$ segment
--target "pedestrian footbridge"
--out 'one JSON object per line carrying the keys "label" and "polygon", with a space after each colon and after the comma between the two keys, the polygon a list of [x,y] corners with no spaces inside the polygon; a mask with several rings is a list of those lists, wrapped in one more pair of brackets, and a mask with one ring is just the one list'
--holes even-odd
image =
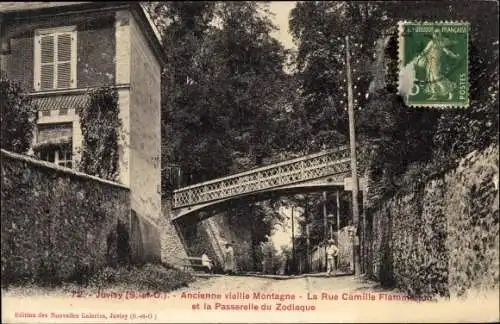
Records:
{"label": "pedestrian footbridge", "polygon": [[216,179],[177,189],[173,193],[172,220],[178,220],[190,214],[222,205],[241,199],[264,199],[275,193],[289,194],[316,191],[333,187],[343,187],[345,178],[350,176],[351,171],[349,147],[344,146],[337,148],[285,161]]}

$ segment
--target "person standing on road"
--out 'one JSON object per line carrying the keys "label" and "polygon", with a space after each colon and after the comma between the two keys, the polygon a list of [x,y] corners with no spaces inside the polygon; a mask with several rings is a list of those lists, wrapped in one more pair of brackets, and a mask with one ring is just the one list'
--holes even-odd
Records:
{"label": "person standing on road", "polygon": [[203,267],[204,266],[206,270],[210,273],[212,273],[212,264],[210,259],[206,253],[204,252],[201,257],[201,262]]}
{"label": "person standing on road", "polygon": [[333,271],[335,275],[335,271],[336,273],[335,258],[337,257],[338,253],[338,249],[333,239],[329,239],[326,251],[327,257],[327,274],[330,275]]}
{"label": "person standing on road", "polygon": [[226,242],[225,247],[224,265],[224,269],[225,273],[229,274],[233,274],[234,272],[235,265],[234,258],[234,252],[233,248],[229,242]]}

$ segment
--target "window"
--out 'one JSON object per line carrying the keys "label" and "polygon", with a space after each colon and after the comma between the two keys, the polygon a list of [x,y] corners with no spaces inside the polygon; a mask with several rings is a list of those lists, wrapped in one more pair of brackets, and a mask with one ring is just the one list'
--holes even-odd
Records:
{"label": "window", "polygon": [[34,87],[36,91],[72,88],[76,88],[76,35],[77,37],[76,27],[66,27],[37,30],[35,33],[34,82]]}
{"label": "window", "polygon": [[43,124],[37,125],[37,142],[33,148],[35,152],[39,152],[39,158],[42,160],[53,163],[63,167],[72,168],[72,127],[72,123],[63,123],[59,124]]}
{"label": "window", "polygon": [[56,153],[56,158],[55,163],[61,166],[69,168],[72,168],[72,153],[70,149],[66,149],[68,150],[58,150],[54,153]]}
{"label": "window", "polygon": [[72,168],[72,155],[71,148],[65,149],[57,148],[48,148],[40,151],[40,159],[49,162],[54,163],[58,165],[63,167]]}
{"label": "window", "polygon": [[41,160],[47,161],[50,162],[55,163],[55,151],[53,150],[45,150],[41,152],[40,155]]}

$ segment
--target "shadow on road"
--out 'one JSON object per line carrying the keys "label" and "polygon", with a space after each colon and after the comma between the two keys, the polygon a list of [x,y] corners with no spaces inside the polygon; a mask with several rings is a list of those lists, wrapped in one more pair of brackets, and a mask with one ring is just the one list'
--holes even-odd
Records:
{"label": "shadow on road", "polygon": [[231,275],[218,274],[195,273],[195,277],[204,278],[227,277],[249,277],[264,278],[280,280],[284,280],[304,278],[312,277],[317,278],[331,278],[346,277],[350,276],[354,277],[354,275],[350,273],[344,273],[340,272],[334,275],[329,275],[325,273],[317,273],[294,275],[275,275],[255,273],[239,273]]}

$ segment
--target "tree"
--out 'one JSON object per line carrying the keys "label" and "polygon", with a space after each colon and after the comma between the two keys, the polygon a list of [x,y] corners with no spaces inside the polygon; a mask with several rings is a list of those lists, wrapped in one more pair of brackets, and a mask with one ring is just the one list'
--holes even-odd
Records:
{"label": "tree", "polygon": [[[403,3],[383,4],[387,14],[387,21],[394,27],[399,20],[424,20],[435,21],[448,20],[451,14],[456,21],[470,21],[469,76],[471,104],[468,109],[457,111],[407,108],[396,92],[397,86],[395,78],[389,80],[386,88],[376,92],[365,109],[360,112],[357,126],[365,147],[372,146],[372,156],[363,160],[371,160],[371,175],[380,192],[389,195],[395,190],[423,185],[427,179],[455,167],[457,161],[471,151],[485,148],[492,143],[498,142],[498,64],[493,62],[498,62],[498,29],[490,27],[498,24],[498,15],[491,13],[499,8],[483,1],[473,8],[451,1],[427,2],[434,10],[426,10],[426,5],[411,3]],[[395,35],[391,37],[385,53],[378,53],[384,55],[391,66],[397,66],[397,40]],[[385,71],[375,71],[375,73],[385,73]],[[404,4],[405,10],[399,10]]]}
{"label": "tree", "polygon": [[[325,231],[327,234],[327,238],[330,234],[331,225],[329,220],[325,229],[324,220],[324,199],[322,193],[312,193],[307,195],[307,199],[293,197],[289,197],[289,203],[295,205],[304,210],[303,217],[297,218],[297,227],[301,229],[302,236],[305,236],[306,230],[306,224],[309,224],[309,228],[310,246],[312,247],[325,240]],[[350,206],[351,196],[350,192],[346,192],[342,191],[340,194],[340,213],[339,217],[340,223],[340,228],[348,225],[351,219],[351,208]],[[332,214],[336,215],[336,197],[332,192],[327,192],[326,207],[327,214]],[[299,244],[305,244],[305,241],[300,241]],[[332,227],[336,232],[336,224]],[[336,222],[336,217],[334,221]]]}
{"label": "tree", "polygon": [[[186,184],[196,183],[243,170],[262,164],[284,150],[286,137],[286,91],[290,86],[290,79],[283,71],[286,52],[278,41],[270,36],[274,28],[265,4],[252,2],[191,2],[175,3],[150,3],[153,18],[161,28],[168,62],[162,81],[163,141],[162,160],[165,168],[170,162],[182,166]],[[228,213],[227,217],[237,230],[244,228],[249,229],[254,250],[264,241],[278,215],[269,207],[271,202],[258,205],[236,207]],[[254,267],[259,263],[259,255],[251,255]]]}
{"label": "tree", "polygon": [[253,2],[222,3],[217,12],[221,20],[222,27],[216,46],[225,63],[227,73],[221,83],[226,89],[226,99],[224,104],[230,109],[230,137],[234,139],[232,145],[238,156],[246,158],[248,163],[236,163],[232,169],[243,169],[256,165],[260,165],[267,156],[277,148],[276,143],[278,130],[276,120],[282,107],[278,106],[277,102],[283,94],[281,90],[286,84],[286,76],[283,71],[286,52],[278,41],[270,36],[271,32],[275,29],[269,18],[266,6]]}
{"label": "tree", "polygon": [[345,57],[345,36],[349,36],[352,48],[353,66],[353,78],[356,82],[354,90],[356,108],[363,106],[368,88],[370,63],[372,58],[372,49],[366,44],[373,40],[380,25],[383,13],[379,6],[369,3],[356,3],[323,1],[297,2],[290,16],[290,30],[298,47],[296,59],[297,75],[300,81],[300,87],[301,99],[297,102],[295,117],[299,119],[298,126],[299,132],[303,133],[303,147],[308,147],[315,152],[324,146],[333,147],[347,143],[348,126],[346,94]]}
{"label": "tree", "polygon": [[[418,181],[409,180],[411,184],[424,183],[426,178],[453,167],[456,160],[475,149],[481,149],[498,140],[498,28],[491,28],[498,23],[497,7],[487,2],[481,2],[472,9],[454,1],[429,1],[416,3],[396,1],[392,2],[299,2],[292,12],[290,22],[291,31],[298,44],[297,63],[299,79],[301,83],[301,96],[296,105],[297,125],[305,125],[298,130],[304,133],[303,147],[318,147],[323,144],[334,146],[345,141],[347,127],[344,70],[344,35],[350,37],[354,87],[358,143],[362,153],[359,159],[362,168],[370,167],[370,181],[388,195],[407,184],[402,179],[405,172],[413,172]],[[469,71],[471,107],[463,111],[439,111],[431,109],[418,109],[406,107],[397,93],[397,68],[398,64],[397,23],[402,20],[437,21],[448,21],[451,14],[458,21],[469,21],[471,26],[470,67]],[[382,52],[376,50],[377,41],[388,39],[390,44]],[[387,82],[384,88],[377,87],[373,80],[383,74]],[[381,56],[383,65],[375,66],[374,58]]]}
{"label": "tree", "polygon": [[[213,119],[211,115],[207,100],[211,90],[211,83],[195,83],[194,80],[206,73],[212,74],[216,73],[217,67],[209,58],[212,52],[208,32],[212,27],[208,25],[212,20],[214,9],[214,3],[205,1],[195,2],[156,2],[144,3],[161,32],[167,64],[162,75],[162,169],[166,169],[170,163],[175,163],[181,165],[185,180],[189,183],[197,181],[201,178],[200,174],[213,174],[219,167],[227,171],[229,163],[227,158],[230,154],[223,143],[214,136],[224,130],[224,125]],[[203,134],[203,128],[212,134]],[[201,137],[202,141],[196,141]]]}
{"label": "tree", "polygon": [[5,73],[0,71],[0,113],[1,135],[1,148],[18,153],[26,153],[30,147],[32,141],[34,128],[36,124],[37,112],[36,107],[32,104],[29,96],[25,95],[25,91],[21,88],[20,83],[10,80],[6,77]]}
{"label": "tree", "polygon": [[227,210],[226,217],[232,231],[236,233],[240,233],[240,237],[243,232],[249,233],[249,237],[253,254],[246,256],[250,259],[253,270],[259,269],[262,259],[262,255],[259,251],[262,242],[268,242],[268,239],[275,225],[283,220],[283,216],[279,214],[275,205],[274,205],[269,201],[265,201],[257,204],[251,202],[244,204],[238,204]]}
{"label": "tree", "polygon": [[238,2],[198,4],[187,2],[182,4],[161,3],[155,8],[164,8],[165,15],[161,19],[171,22],[164,24],[165,48],[169,57],[176,58],[170,60],[164,79],[164,150],[163,162],[181,164],[189,183],[206,180],[260,164],[279,148],[278,142],[284,138],[282,130],[275,121],[280,117],[282,107],[275,103],[284,96],[283,89],[286,79],[283,69],[285,52],[280,43],[269,35],[274,27],[267,16],[267,11],[263,4],[247,2]]}

